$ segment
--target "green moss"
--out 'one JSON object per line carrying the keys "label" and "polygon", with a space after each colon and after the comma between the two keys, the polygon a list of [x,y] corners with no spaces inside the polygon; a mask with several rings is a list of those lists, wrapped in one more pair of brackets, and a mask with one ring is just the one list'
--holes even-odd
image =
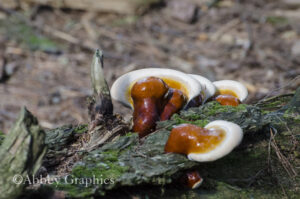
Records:
{"label": "green moss", "polygon": [[116,150],[110,150],[99,153],[93,153],[92,157],[85,157],[84,163],[80,163],[74,166],[70,175],[67,179],[62,179],[59,183],[54,185],[58,189],[66,191],[70,197],[79,198],[90,196],[94,194],[103,194],[103,192],[95,192],[95,190],[101,190],[101,187],[108,185],[115,182],[121,175],[129,169],[128,167],[119,165],[118,163],[118,159],[120,151]]}
{"label": "green moss", "polygon": [[245,104],[240,104],[240,105],[236,107],[232,106],[226,106],[222,105],[217,102],[213,102],[212,102],[210,107],[209,105],[209,110],[208,110],[204,113],[208,116],[213,116],[219,113],[230,112],[240,112],[246,110],[247,105]]}
{"label": "green moss", "polygon": [[75,133],[79,133],[80,134],[84,133],[88,131],[88,125],[86,124],[82,125],[79,125],[74,129]]}
{"label": "green moss", "polygon": [[134,134],[137,134],[133,132],[129,132],[127,133],[123,136],[130,137]]}
{"label": "green moss", "polygon": [[290,109],[288,109],[284,112],[283,117],[286,121],[287,120],[291,121],[291,120],[296,122],[300,122],[300,114]]}
{"label": "green moss", "polygon": [[198,126],[203,127],[210,122],[207,120],[194,120],[196,121],[185,120],[180,117],[181,116],[177,114],[173,116],[172,119],[172,120],[176,122],[176,125],[183,124],[193,124]]}
{"label": "green moss", "polygon": [[[127,169],[129,168],[118,165],[118,159],[120,151],[116,150],[110,150],[99,153],[94,153],[93,157],[87,157],[86,160],[85,166],[78,165],[73,168],[72,173],[74,176],[81,177],[83,176],[88,177],[93,177],[94,174],[96,177],[107,178],[117,178],[123,174]],[[96,167],[91,169],[91,168],[86,167],[89,165],[95,165]]]}
{"label": "green moss", "polygon": [[248,105],[244,104],[240,104],[240,105],[235,107],[233,106],[224,106],[218,103],[218,102],[212,101],[214,102],[210,102],[202,106],[194,108],[190,108],[189,110],[180,112],[180,117],[184,119],[193,121],[201,119],[201,120],[206,119],[206,120],[209,118],[214,117],[221,114],[230,114],[242,112],[246,112],[247,110]]}
{"label": "green moss", "polygon": [[128,168],[119,166],[116,164],[108,162],[104,163],[103,162],[99,162],[97,167],[89,168],[85,166],[77,166],[72,170],[72,174],[76,179],[76,177],[81,178],[91,178],[95,177],[97,179],[103,179],[101,180],[107,179],[111,179],[115,180],[123,174]]}
{"label": "green moss", "polygon": [[281,108],[283,104],[282,103],[281,101],[275,101],[268,103],[264,104],[264,105],[263,109],[266,110],[272,111],[272,110],[276,109]]}
{"label": "green moss", "polygon": [[250,128],[254,131],[258,130],[261,126],[259,125],[262,120],[262,116],[261,112],[259,108],[254,106],[243,104],[239,104],[241,105],[235,107],[231,106],[225,106],[221,105],[217,102],[213,101],[205,104],[199,107],[191,108],[187,110],[181,111],[180,114],[175,114],[171,119],[167,121],[159,122],[157,126],[158,129],[164,128],[170,130],[171,130],[173,126],[184,123],[188,123],[197,125],[203,127],[208,123],[215,120],[225,120],[229,121],[234,122],[239,125],[244,129],[250,129]]}

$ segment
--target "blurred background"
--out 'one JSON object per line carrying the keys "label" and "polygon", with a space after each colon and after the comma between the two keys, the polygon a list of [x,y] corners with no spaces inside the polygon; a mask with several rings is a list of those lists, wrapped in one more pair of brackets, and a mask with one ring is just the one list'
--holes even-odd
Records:
{"label": "blurred background", "polygon": [[[39,119],[41,125],[46,128],[53,128],[66,124],[88,123],[86,98],[92,94],[90,86],[90,66],[95,48],[100,48],[104,51],[105,75],[110,86],[117,77],[132,70],[148,67],[165,67],[202,75],[212,80],[231,79],[240,81],[246,85],[250,93],[248,103],[254,103],[266,97],[293,92],[300,82],[300,0],[110,0],[0,0],[0,131],[7,133],[17,117],[20,107],[25,106]],[[129,115],[130,111],[115,103],[115,111]]]}

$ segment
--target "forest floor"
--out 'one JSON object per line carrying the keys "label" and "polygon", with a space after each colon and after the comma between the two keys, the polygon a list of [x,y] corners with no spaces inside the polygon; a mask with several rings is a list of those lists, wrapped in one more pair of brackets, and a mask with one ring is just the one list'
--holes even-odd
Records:
{"label": "forest floor", "polygon": [[[56,9],[38,6],[9,10],[0,8],[0,130],[7,133],[15,120],[21,107],[26,106],[39,120],[41,125],[46,128],[53,128],[66,124],[88,123],[86,98],[91,95],[90,80],[90,66],[95,48],[100,48],[104,51],[106,79],[111,87],[115,79],[121,75],[132,70],[148,67],[161,67],[177,69],[187,73],[193,73],[202,75],[212,80],[231,79],[240,81],[246,85],[250,94],[248,102],[256,102],[264,97],[293,92],[300,83],[300,4],[295,1],[291,7],[292,0],[266,0],[237,1],[225,0],[209,8],[202,4],[178,11],[170,2],[151,7],[148,11],[140,15],[123,15],[112,13],[100,13],[67,9]],[[115,103],[115,111],[129,116],[130,111]],[[193,19],[188,17],[195,11]]]}

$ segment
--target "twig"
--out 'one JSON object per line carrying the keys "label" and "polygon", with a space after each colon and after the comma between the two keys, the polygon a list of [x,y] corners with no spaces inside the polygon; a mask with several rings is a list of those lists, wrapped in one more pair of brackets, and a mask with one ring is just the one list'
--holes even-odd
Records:
{"label": "twig", "polygon": [[242,16],[242,20],[245,24],[245,26],[248,36],[249,44],[246,46],[245,47],[244,53],[243,57],[246,58],[249,54],[253,48],[254,44],[254,40],[253,35],[252,25],[248,22],[245,15]]}
{"label": "twig", "polygon": [[270,131],[271,138],[270,139],[272,148],[273,147],[278,158],[283,167],[291,178],[295,178],[293,177],[297,176],[297,172],[295,171],[293,167],[288,160],[281,152],[274,138],[274,135],[272,129],[270,129]]}
{"label": "twig", "polygon": [[288,82],[282,86],[278,88],[271,90],[267,95],[257,102],[258,103],[253,104],[253,106],[256,106],[266,99],[274,92],[282,89],[288,86],[293,82],[299,79],[300,79],[300,75],[297,75],[296,77],[292,79]]}

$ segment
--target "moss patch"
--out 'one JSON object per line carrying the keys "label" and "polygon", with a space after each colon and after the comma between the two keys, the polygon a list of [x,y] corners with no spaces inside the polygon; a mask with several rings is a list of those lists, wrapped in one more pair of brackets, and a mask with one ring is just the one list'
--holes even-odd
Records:
{"label": "moss patch", "polygon": [[86,124],[82,125],[78,125],[77,128],[76,126],[74,130],[75,132],[76,133],[81,134],[87,132],[88,130],[88,125]]}
{"label": "moss patch", "polygon": [[205,119],[209,117],[215,116],[224,113],[230,113],[243,112],[247,111],[247,106],[249,105],[244,104],[240,104],[240,105],[235,107],[233,106],[224,106],[218,103],[218,102],[212,101],[214,102],[210,102],[202,106],[196,108],[192,108],[186,111],[182,111],[180,114],[182,118],[190,120],[194,120]]}
{"label": "moss patch", "polygon": [[116,150],[107,150],[99,153],[94,151],[90,156],[85,157],[83,161],[74,166],[70,175],[66,178],[62,179],[58,184],[54,184],[55,188],[66,191],[70,197],[77,198],[88,197],[94,195],[102,195],[105,193],[100,190],[105,186],[109,186],[115,182],[121,175],[129,169],[128,167],[118,164],[118,159],[120,151]]}

